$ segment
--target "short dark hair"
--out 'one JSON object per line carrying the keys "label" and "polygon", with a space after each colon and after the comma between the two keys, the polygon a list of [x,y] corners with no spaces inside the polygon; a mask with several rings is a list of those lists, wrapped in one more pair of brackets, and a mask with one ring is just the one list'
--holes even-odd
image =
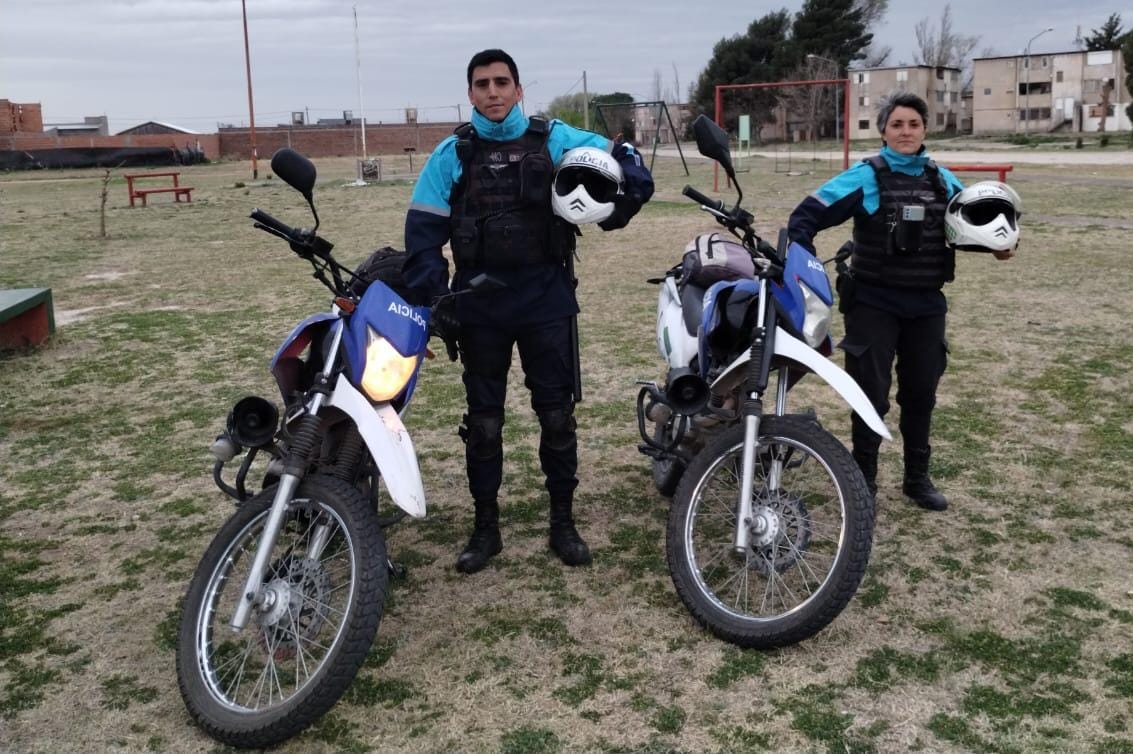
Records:
{"label": "short dark hair", "polygon": [[907,91],[903,91],[881,97],[878,107],[877,127],[880,133],[884,133],[885,126],[894,109],[898,107],[905,107],[913,109],[919,114],[927,127],[928,109],[926,102],[916,94]]}
{"label": "short dark hair", "polygon": [[476,53],[471,59],[467,68],[467,79],[468,85],[471,89],[472,83],[472,77],[474,68],[489,65],[496,62],[502,62],[507,65],[514,82],[516,86],[520,85],[518,70],[516,64],[511,56],[503,50],[493,48]]}

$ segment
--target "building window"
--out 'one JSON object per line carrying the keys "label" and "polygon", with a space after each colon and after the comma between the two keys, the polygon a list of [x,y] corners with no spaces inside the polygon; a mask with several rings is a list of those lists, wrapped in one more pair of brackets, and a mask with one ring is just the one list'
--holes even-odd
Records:
{"label": "building window", "polygon": [[871,126],[870,120],[866,119],[859,119],[858,124],[858,130],[869,130]]}
{"label": "building window", "polygon": [[951,92],[950,95],[950,100],[952,104],[956,104],[958,101],[958,92]]}
{"label": "building window", "polygon": [[869,96],[860,96],[858,100],[859,107],[869,107]]}
{"label": "building window", "polygon": [[944,126],[944,113],[937,113],[936,118],[936,126]]}
{"label": "building window", "polygon": [[985,88],[984,91],[984,95],[986,96],[990,96],[991,94],[991,88]]}
{"label": "building window", "polygon": [[1039,60],[1041,61],[1041,67],[1046,68],[1048,67],[1049,63],[1049,58],[1047,57],[1043,57]]}
{"label": "building window", "polygon": [[942,68],[937,68],[936,71],[936,77],[939,81],[944,79],[944,69]]}
{"label": "building window", "polygon": [[1060,83],[1063,82],[1063,71],[1059,70],[1060,71],[1056,71],[1056,82]]}
{"label": "building window", "polygon": [[906,82],[908,79],[908,71],[903,69],[896,72],[896,82]]}
{"label": "building window", "polygon": [[936,101],[939,103],[944,103],[945,99],[945,92],[941,91],[936,91]]}
{"label": "building window", "polygon": [[1018,117],[1020,121],[1028,120],[1032,121],[1037,120],[1049,120],[1051,117],[1051,108],[1047,107],[1040,108],[1021,109],[1018,110]]}
{"label": "building window", "polygon": [[858,84],[869,84],[869,74],[870,73],[866,72],[856,74],[856,79]]}

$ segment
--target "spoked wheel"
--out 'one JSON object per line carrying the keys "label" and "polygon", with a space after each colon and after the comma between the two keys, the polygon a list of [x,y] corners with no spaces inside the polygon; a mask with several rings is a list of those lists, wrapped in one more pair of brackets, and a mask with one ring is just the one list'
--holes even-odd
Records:
{"label": "spoked wheel", "polygon": [[290,505],[263,578],[263,597],[244,629],[235,633],[229,625],[244,587],[276,489],[271,487],[247,501],[223,526],[202,558],[184,601],[179,634],[177,669],[182,696],[195,721],[214,738],[237,747],[268,747],[292,737],[323,715],[348,687],[368,653],[381,618],[388,580],[385,545],[374,509],[358,490],[340,480],[315,476],[304,479]]}
{"label": "spoked wheel", "polygon": [[734,544],[742,461],[743,426],[732,427],[698,455],[684,475],[671,504],[667,536],[667,560],[679,596],[696,619],[719,638],[745,648],[770,648],[796,643],[817,633],[838,615],[856,591],[863,576],[870,552],[874,517],[873,502],[860,471],[845,447],[815,423],[799,417],[763,417],[753,481],[749,547],[737,553]]}
{"label": "spoked wheel", "polygon": [[[660,493],[667,498],[672,496],[686,468],[686,463],[676,458],[652,458],[652,474],[655,485]],[[659,445],[668,446],[676,436],[676,421],[684,421],[683,417],[671,417],[668,421],[663,423],[659,422],[655,425],[654,434],[654,439]]]}

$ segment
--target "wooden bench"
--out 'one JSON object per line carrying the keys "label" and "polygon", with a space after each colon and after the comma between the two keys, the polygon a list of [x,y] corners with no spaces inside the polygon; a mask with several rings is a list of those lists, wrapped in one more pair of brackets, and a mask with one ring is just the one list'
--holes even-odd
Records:
{"label": "wooden bench", "polygon": [[0,290],[0,349],[14,349],[38,345],[47,339],[55,330],[51,288],[26,288],[18,289]]}
{"label": "wooden bench", "polygon": [[1009,164],[957,164],[943,166],[953,172],[976,172],[980,171],[997,173],[999,182],[1007,182],[1006,173],[1013,170],[1013,165]]}
{"label": "wooden bench", "polygon": [[[187,202],[191,202],[191,193],[194,187],[180,186],[179,181],[180,172],[151,172],[153,173],[131,174],[125,175],[128,186],[129,199],[131,208],[135,206],[135,199],[140,199],[143,207],[147,206],[147,195],[157,193],[173,193],[175,202],[180,202],[183,195]],[[156,178],[172,178],[172,186],[167,186],[152,188],[135,188],[135,181]]]}

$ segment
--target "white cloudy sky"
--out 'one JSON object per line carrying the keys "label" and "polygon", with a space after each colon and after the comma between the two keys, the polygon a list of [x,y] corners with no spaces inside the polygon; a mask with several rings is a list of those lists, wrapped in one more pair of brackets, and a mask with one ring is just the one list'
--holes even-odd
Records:
{"label": "white cloudy sky", "polygon": [[[589,91],[626,91],[643,100],[652,96],[655,72],[660,72],[663,87],[687,89],[709,58],[715,41],[745,31],[751,20],[782,7],[796,12],[802,1],[726,0],[642,0],[636,3],[473,0],[246,0],[256,124],[260,126],[286,122],[291,111],[306,110],[312,120],[360,110],[352,8],[357,7],[362,101],[368,121],[402,121],[404,107],[417,106],[421,120],[455,120],[458,110],[468,118],[465,69],[470,54],[487,47],[503,47],[517,59],[529,104],[540,107],[558,95],[580,90],[585,69]],[[72,122],[89,115],[109,115],[112,133],[147,120],[165,121],[203,132],[214,131],[218,123],[247,124],[248,106],[240,0],[0,0],[0,99],[41,103],[47,123]],[[1111,13],[1120,13],[1126,29],[1133,27],[1133,4],[1126,0],[951,0],[955,32],[981,36],[975,52],[1020,53],[1029,39],[1046,27],[1055,27],[1032,44],[1032,52],[1070,51],[1079,26],[1083,35],[1101,26]],[[876,32],[876,42],[893,47],[892,64],[913,61],[915,23],[927,15],[938,24],[941,8],[916,0],[890,0],[890,10]]]}

